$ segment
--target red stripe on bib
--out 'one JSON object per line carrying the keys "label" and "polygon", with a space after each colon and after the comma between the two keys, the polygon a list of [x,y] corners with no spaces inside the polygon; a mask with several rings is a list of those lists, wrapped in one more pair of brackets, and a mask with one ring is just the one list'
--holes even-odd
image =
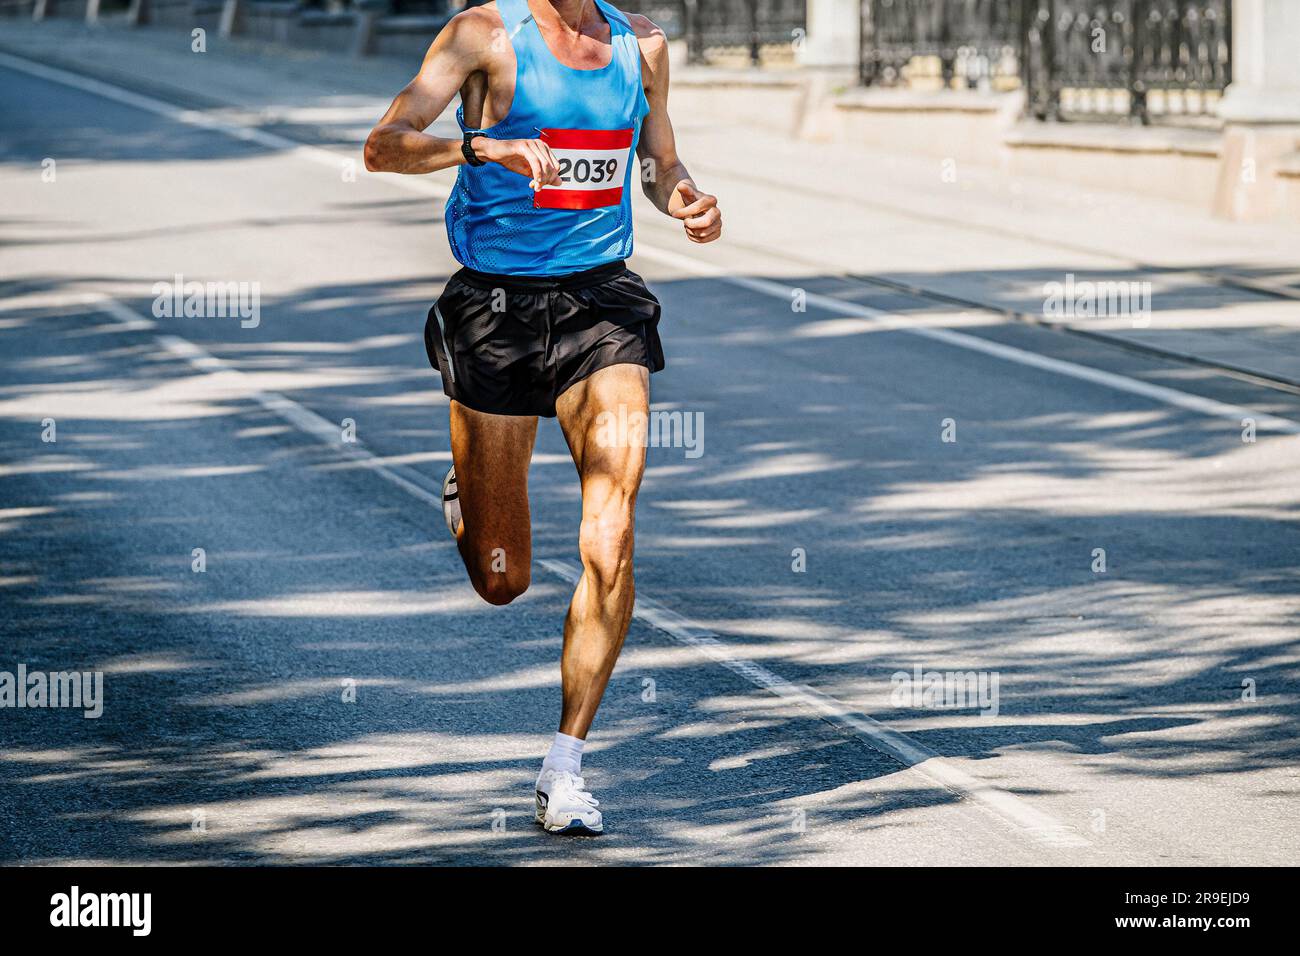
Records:
{"label": "red stripe on bib", "polygon": [[543,129],[542,138],[551,148],[576,149],[627,149],[631,147],[634,130],[585,130],[563,129]]}
{"label": "red stripe on bib", "polygon": [[534,194],[534,208],[571,209],[577,210],[600,208],[617,205],[621,200],[622,186],[600,190],[567,190],[559,188],[546,188]]}

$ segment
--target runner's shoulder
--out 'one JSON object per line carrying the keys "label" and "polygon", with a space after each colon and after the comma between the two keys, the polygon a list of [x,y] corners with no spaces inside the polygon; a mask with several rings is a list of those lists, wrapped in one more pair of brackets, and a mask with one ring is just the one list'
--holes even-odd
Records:
{"label": "runner's shoulder", "polygon": [[666,36],[663,30],[645,15],[637,13],[628,13],[624,12],[623,15],[638,38],[642,40],[655,39],[666,44]]}
{"label": "runner's shoulder", "polygon": [[643,54],[648,56],[667,51],[667,38],[663,30],[645,15],[636,13],[623,13],[637,38]]}
{"label": "runner's shoulder", "polygon": [[486,4],[468,7],[451,18],[442,29],[442,34],[446,36],[452,46],[462,50],[476,50],[491,49],[493,40],[504,27],[504,22],[494,1]]}

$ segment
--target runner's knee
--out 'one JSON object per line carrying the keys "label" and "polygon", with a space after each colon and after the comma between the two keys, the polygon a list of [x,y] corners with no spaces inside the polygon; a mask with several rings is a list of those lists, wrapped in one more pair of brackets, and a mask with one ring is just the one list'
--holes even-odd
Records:
{"label": "runner's knee", "polygon": [[506,605],[524,593],[530,585],[531,558],[526,547],[484,546],[465,546],[462,541],[462,551],[472,584],[478,594],[486,601],[495,605]]}
{"label": "runner's knee", "polygon": [[473,585],[477,593],[488,603],[499,606],[508,604],[526,592],[530,584],[530,575],[527,569],[520,572],[489,571],[471,576]]}
{"label": "runner's knee", "polygon": [[586,572],[592,576],[597,587],[613,588],[623,574],[630,572],[633,546],[633,517],[630,502],[617,502],[606,506],[594,513],[584,516],[580,527],[579,542],[581,556]]}

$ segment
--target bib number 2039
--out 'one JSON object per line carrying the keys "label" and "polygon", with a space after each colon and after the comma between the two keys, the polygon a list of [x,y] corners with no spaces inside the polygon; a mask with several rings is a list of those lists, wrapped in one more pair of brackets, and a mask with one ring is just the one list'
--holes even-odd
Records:
{"label": "bib number 2039", "polygon": [[561,185],[543,187],[534,194],[534,207],[541,208],[585,210],[619,205],[622,201],[623,183],[632,148],[633,130],[594,130],[542,129],[542,138],[550,147],[558,162]]}
{"label": "bib number 2039", "polygon": [[613,182],[619,166],[619,159],[615,157],[589,160],[585,158],[572,159],[566,156],[559,159],[559,169],[560,177],[565,184],[592,182],[597,184]]}

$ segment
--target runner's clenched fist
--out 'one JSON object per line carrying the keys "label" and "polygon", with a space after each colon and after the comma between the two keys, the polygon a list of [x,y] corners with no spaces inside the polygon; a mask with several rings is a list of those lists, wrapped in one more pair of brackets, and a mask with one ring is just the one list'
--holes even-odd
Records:
{"label": "runner's clenched fist", "polygon": [[721,237],[722,216],[715,196],[698,191],[690,181],[684,180],[677,184],[677,195],[681,205],[670,204],[670,214],[684,223],[685,231],[691,242],[706,243]]}

